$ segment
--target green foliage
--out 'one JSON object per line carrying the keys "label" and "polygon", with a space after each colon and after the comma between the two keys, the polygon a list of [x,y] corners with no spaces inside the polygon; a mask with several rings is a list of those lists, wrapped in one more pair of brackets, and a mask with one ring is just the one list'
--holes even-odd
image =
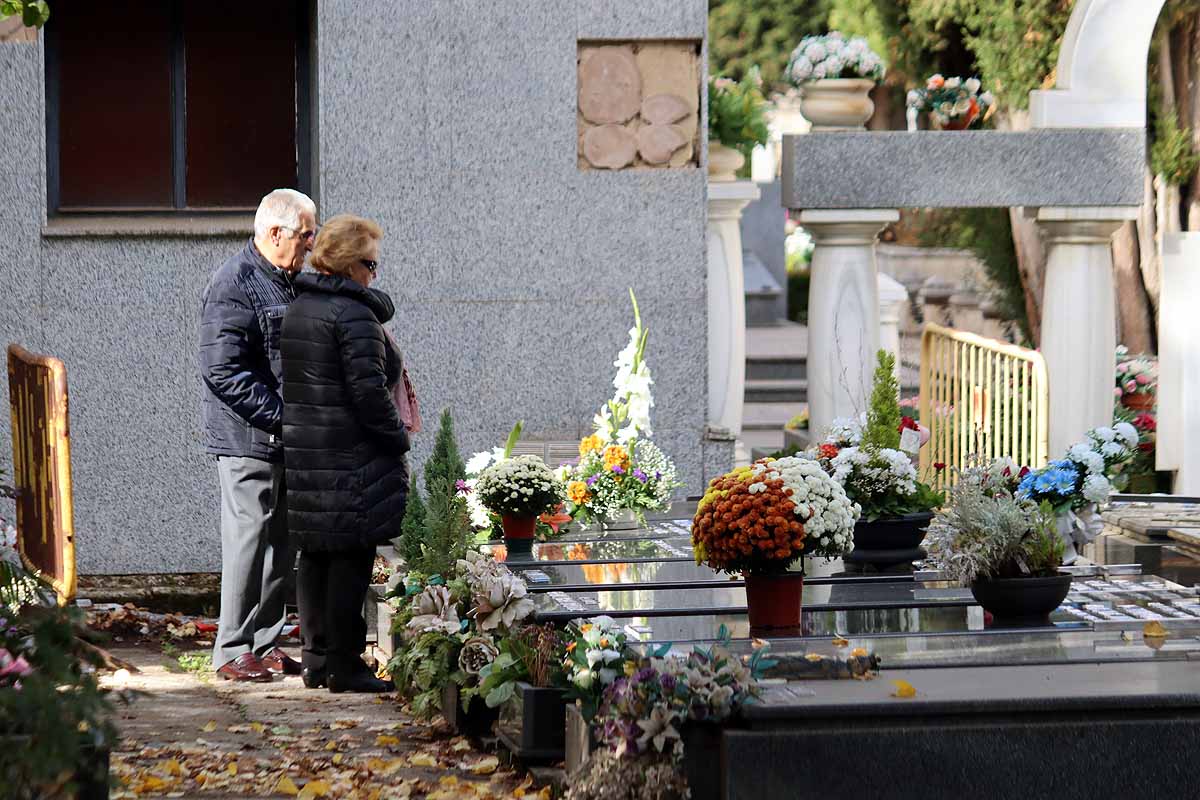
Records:
{"label": "green foliage", "polygon": [[387,666],[397,685],[408,697],[413,714],[420,720],[429,721],[441,711],[441,694],[444,687],[451,681],[457,665],[457,655],[461,644],[457,638],[441,632],[434,631],[422,633],[404,647],[399,649]]}
{"label": "green foliage", "polygon": [[920,213],[921,226],[920,241],[923,246],[944,247],[968,250],[983,264],[988,283],[989,294],[1002,318],[1017,322],[1024,344],[1032,341],[1025,301],[1025,294],[1017,257],[1013,242],[1011,224],[1008,208],[968,208],[925,211]]}
{"label": "green foliage", "polygon": [[435,484],[448,485],[453,494],[455,481],[465,479],[465,467],[456,443],[450,410],[446,409],[442,412],[433,450],[424,467],[425,487],[427,492],[432,492]]}
{"label": "green foliage", "polygon": [[899,386],[895,374],[895,357],[890,353],[882,349],[877,352],[877,365],[874,375],[872,392],[866,426],[863,433],[862,448],[899,449],[901,416],[899,406]]}
{"label": "green foliage", "polygon": [[709,29],[708,44],[711,74],[725,75],[737,80],[745,78],[756,65],[760,68],[765,87],[768,91],[787,88],[783,74],[792,50],[805,35],[824,33],[828,28],[828,18],[831,0],[709,0]]}
{"label": "green foliage", "polygon": [[1179,185],[1185,183],[1193,177],[1200,166],[1200,157],[1192,147],[1193,133],[1191,129],[1179,125],[1177,113],[1173,111],[1159,113],[1155,121],[1155,135],[1150,150],[1150,162],[1152,171],[1157,175],[1162,175],[1169,184]]}
{"label": "green foliage", "polygon": [[418,488],[414,485],[408,496],[405,513],[401,527],[401,534],[396,543],[398,551],[406,563],[411,566],[420,557],[422,544],[426,537],[426,512],[425,503]]}
{"label": "green foliage", "polygon": [[739,82],[719,78],[710,80],[708,96],[708,136],[726,146],[738,150],[748,159],[755,145],[767,144],[769,134],[765,117],[765,100],[759,87],[758,69],[751,69],[748,75]]}
{"label": "green foliage", "polygon": [[48,3],[43,0],[3,0],[0,4],[0,19],[19,15],[22,19],[22,24],[28,27],[40,28],[48,21],[50,14]]}
{"label": "green foliage", "polygon": [[426,574],[435,575],[453,574],[457,560],[463,558],[474,537],[465,500],[453,493],[453,484],[447,484],[445,478],[440,478],[430,488],[426,514],[425,535],[420,547],[420,553],[408,563],[410,567]]}

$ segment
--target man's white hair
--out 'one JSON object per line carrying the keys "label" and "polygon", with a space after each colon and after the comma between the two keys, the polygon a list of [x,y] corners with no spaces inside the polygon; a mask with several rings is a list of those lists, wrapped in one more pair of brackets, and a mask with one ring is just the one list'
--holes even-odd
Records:
{"label": "man's white hair", "polygon": [[307,213],[316,218],[316,209],[314,201],[303,193],[289,188],[281,188],[268,193],[260,202],[255,216],[254,231],[256,238],[265,238],[273,227],[283,227],[295,232],[301,229],[300,214]]}

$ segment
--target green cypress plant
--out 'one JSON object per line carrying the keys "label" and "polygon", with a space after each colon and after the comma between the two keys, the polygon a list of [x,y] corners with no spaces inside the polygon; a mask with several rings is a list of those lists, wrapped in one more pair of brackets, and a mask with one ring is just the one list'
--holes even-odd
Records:
{"label": "green cypress plant", "polygon": [[436,485],[445,485],[452,494],[455,490],[455,482],[465,478],[465,465],[459,453],[454,434],[452,418],[448,408],[442,412],[433,450],[425,465],[424,472],[426,493],[431,493]]}
{"label": "green cypress plant", "polygon": [[900,444],[900,432],[901,416],[899,406],[899,386],[895,374],[895,359],[893,355],[882,349],[877,352],[877,364],[874,375],[872,392],[866,427],[863,434],[862,446],[883,449],[898,449]]}
{"label": "green cypress plant", "polygon": [[406,563],[411,566],[420,558],[422,544],[426,538],[426,508],[421,492],[414,481],[407,499],[407,504],[404,517],[401,526],[401,534],[395,542],[398,551]]}

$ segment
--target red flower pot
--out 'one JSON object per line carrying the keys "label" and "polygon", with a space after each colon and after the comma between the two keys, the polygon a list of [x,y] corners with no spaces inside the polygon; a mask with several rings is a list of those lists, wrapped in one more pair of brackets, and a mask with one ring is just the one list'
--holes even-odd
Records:
{"label": "red flower pot", "polygon": [[762,573],[746,572],[745,585],[750,626],[753,631],[799,632],[801,617],[803,578],[802,573]]}
{"label": "red flower pot", "polygon": [[1124,394],[1121,399],[1121,404],[1128,409],[1138,411],[1148,411],[1154,409],[1155,399],[1155,395],[1151,393],[1139,393],[1137,394]]}
{"label": "red flower pot", "polygon": [[537,516],[524,516],[502,515],[502,528],[509,561],[525,561],[531,558],[532,548],[537,521]]}

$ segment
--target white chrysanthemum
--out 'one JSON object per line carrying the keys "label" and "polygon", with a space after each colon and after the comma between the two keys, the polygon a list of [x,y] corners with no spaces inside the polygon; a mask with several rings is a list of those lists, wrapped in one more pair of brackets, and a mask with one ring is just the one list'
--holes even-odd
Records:
{"label": "white chrysanthemum", "polygon": [[1124,422],[1119,422],[1113,426],[1114,432],[1130,449],[1137,445],[1139,438],[1137,430],[1130,423]]}
{"label": "white chrysanthemum", "polygon": [[1082,491],[1084,498],[1091,502],[1099,504],[1106,503],[1112,491],[1112,487],[1108,479],[1102,475],[1094,474],[1086,477],[1083,484]]}
{"label": "white chrysanthemum", "polygon": [[1105,442],[1101,447],[1101,452],[1105,458],[1119,458],[1125,454],[1125,448],[1121,444],[1111,441],[1109,442]]}
{"label": "white chrysanthemum", "polygon": [[1115,437],[1115,432],[1112,428],[1103,426],[1094,429],[1093,433],[1101,440],[1107,442],[1113,441]]}

